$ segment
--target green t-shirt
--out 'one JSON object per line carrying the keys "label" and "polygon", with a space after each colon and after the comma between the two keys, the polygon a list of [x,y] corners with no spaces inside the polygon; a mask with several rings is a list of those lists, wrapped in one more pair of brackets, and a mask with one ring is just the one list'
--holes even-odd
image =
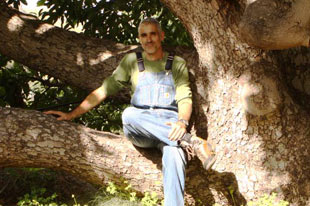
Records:
{"label": "green t-shirt", "polygon": [[[106,78],[103,83],[103,87],[107,96],[112,95],[116,93],[121,89],[126,86],[131,86],[131,94],[133,94],[138,81],[138,73],[139,73],[136,55],[135,53],[129,53],[123,57],[119,65],[110,77]],[[189,84],[189,80],[188,71],[185,60],[180,57],[175,56],[173,62],[172,69],[172,73],[176,89],[176,94],[175,98],[177,103],[180,103],[180,101],[186,101],[192,103],[192,93]],[[164,53],[164,57],[162,60],[152,61],[147,60],[143,51],[142,55],[144,62],[145,71],[156,72],[164,71],[167,59],[168,53],[166,52]]]}

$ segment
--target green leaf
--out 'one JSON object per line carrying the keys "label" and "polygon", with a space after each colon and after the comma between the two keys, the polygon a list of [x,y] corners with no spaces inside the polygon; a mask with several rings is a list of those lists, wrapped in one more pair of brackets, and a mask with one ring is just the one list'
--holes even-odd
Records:
{"label": "green leaf", "polygon": [[45,5],[45,1],[47,0],[39,0],[37,3],[38,8],[40,6],[44,6]]}
{"label": "green leaf", "polygon": [[1,107],[5,107],[7,104],[4,100],[0,99],[0,105]]}
{"label": "green leaf", "polygon": [[0,67],[6,66],[8,61],[8,59],[6,57],[0,56]]}
{"label": "green leaf", "polygon": [[28,5],[27,1],[25,0],[20,0],[23,4]]}
{"label": "green leaf", "polygon": [[0,87],[0,97],[1,97],[5,96],[6,92],[5,88],[1,86]]}

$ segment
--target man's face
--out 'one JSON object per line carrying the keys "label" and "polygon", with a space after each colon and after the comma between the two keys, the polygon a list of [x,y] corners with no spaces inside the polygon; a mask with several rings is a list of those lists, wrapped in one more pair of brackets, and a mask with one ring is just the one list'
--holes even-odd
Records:
{"label": "man's face", "polygon": [[157,52],[161,52],[161,42],[164,38],[164,32],[158,30],[157,26],[155,24],[149,23],[143,23],[140,27],[138,33],[139,31],[139,39],[142,47],[147,54],[156,54]]}

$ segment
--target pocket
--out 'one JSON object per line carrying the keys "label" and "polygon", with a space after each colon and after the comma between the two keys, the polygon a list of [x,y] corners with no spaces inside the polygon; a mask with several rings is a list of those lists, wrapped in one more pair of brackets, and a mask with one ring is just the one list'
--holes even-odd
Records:
{"label": "pocket", "polygon": [[158,101],[159,105],[165,105],[163,106],[172,105],[174,104],[175,93],[174,88],[173,86],[165,85],[159,85],[159,94]]}

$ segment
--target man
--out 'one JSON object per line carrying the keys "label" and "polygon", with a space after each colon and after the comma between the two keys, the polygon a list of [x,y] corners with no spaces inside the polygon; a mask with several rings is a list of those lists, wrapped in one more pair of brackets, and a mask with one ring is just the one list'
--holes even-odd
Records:
{"label": "man", "polygon": [[54,114],[59,115],[58,120],[70,120],[88,111],[100,103],[109,95],[114,94],[127,84],[131,82],[132,95],[131,102],[132,106],[125,109],[122,116],[124,133],[127,138],[136,146],[145,148],[156,147],[162,151],[164,198],[165,206],[180,206],[184,205],[185,172],[186,160],[184,149],[190,153],[195,153],[203,163],[205,169],[209,169],[215,161],[215,157],[209,144],[204,140],[198,137],[191,136],[186,130],[192,111],[192,94],[189,86],[188,71],[184,60],[179,57],[174,57],[163,51],[162,44],[164,37],[164,33],[161,29],[160,24],[154,18],[147,18],[141,22],[138,28],[139,40],[144,51],[143,53],[131,53],[126,55],[112,75],[103,82],[102,86],[93,91],[76,109],[69,113],[65,113],[57,111],[49,111],[45,114]]}

